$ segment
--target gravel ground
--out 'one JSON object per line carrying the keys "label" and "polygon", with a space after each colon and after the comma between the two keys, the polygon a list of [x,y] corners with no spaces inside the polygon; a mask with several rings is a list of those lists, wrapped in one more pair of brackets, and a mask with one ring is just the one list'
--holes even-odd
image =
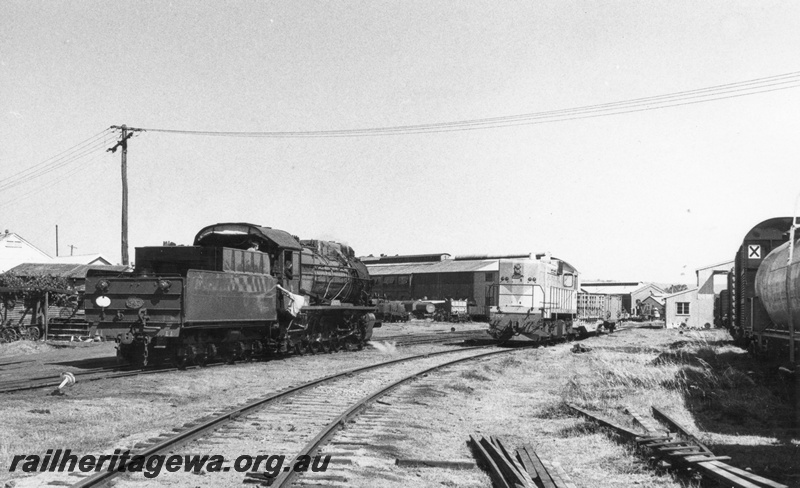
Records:
{"label": "gravel ground", "polygon": [[[438,468],[401,468],[393,465],[397,458],[469,460],[474,458],[466,443],[470,434],[501,436],[512,449],[530,443],[542,458],[561,464],[578,487],[688,487],[687,481],[651,469],[643,458],[590,423],[574,416],[564,406],[565,399],[575,401],[580,388],[597,388],[598,375],[609,365],[623,370],[629,366],[670,376],[672,367],[659,367],[656,359],[679,349],[690,338],[675,330],[639,328],[625,330],[580,342],[592,350],[579,354],[572,352],[573,343],[535,349],[518,349],[506,355],[453,367],[397,390],[385,403],[375,404],[338,439],[357,438],[361,429],[375,436],[375,442],[352,451],[353,464],[331,466],[330,474],[340,473],[348,481],[331,486],[486,486],[489,478],[479,469],[457,471]],[[383,348],[321,356],[292,357],[284,360],[220,367],[75,385],[64,398],[51,397],[40,391],[8,395],[0,406],[5,423],[0,435],[0,482],[22,474],[7,472],[12,455],[22,453],[43,453],[46,449],[69,448],[78,453],[110,453],[116,448],[126,448],[226,406],[309,379],[394,357],[443,350],[446,346],[430,345],[396,349],[385,343]],[[674,391],[647,398],[647,402],[672,408],[692,428],[697,428],[686,408],[687,399]],[[774,437],[749,434],[746,440],[756,448],[774,444]],[[749,465],[745,453],[731,463],[763,474],[764,466]],[[450,324],[417,323],[416,330],[449,330]],[[800,438],[794,438],[787,446],[800,454]],[[375,339],[400,333],[385,327]],[[393,324],[412,334],[415,324]],[[102,344],[87,348],[94,355],[108,345]],[[44,351],[37,354],[66,354],[62,351]],[[384,437],[374,429],[386,429]],[[326,449],[337,452],[336,443]],[[735,436],[725,442],[737,443]]]}

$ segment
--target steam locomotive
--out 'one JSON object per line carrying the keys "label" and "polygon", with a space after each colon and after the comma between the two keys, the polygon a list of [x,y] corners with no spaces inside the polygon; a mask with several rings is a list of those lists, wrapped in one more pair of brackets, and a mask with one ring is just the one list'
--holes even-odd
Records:
{"label": "steam locomotive", "polygon": [[745,236],[736,254],[734,267],[728,275],[728,290],[720,294],[720,305],[717,310],[720,315],[717,319],[728,327],[736,343],[756,354],[765,353],[776,359],[796,362],[800,353],[800,248],[795,231],[800,222],[790,217],[779,217],[766,220],[753,227]]}
{"label": "steam locomotive", "polygon": [[202,228],[191,246],[140,247],[136,249],[133,273],[88,272],[86,283],[85,306],[87,320],[100,335],[116,337],[118,356],[122,362],[139,366],[168,362],[181,366],[221,359],[229,362],[268,354],[334,351],[343,348],[362,348],[376,326],[375,307],[369,305],[370,281],[367,269],[348,246],[334,242],[315,240],[300,240],[285,231],[244,223],[221,223]]}

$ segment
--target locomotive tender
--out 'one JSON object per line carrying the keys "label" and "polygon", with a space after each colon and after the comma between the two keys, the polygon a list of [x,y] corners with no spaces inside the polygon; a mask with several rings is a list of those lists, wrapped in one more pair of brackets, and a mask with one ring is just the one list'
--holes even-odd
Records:
{"label": "locomotive tender", "polygon": [[767,353],[774,358],[787,360],[792,363],[797,361],[800,347],[798,334],[800,327],[800,245],[794,232],[800,223],[796,218],[780,217],[766,220],[753,227],[745,236],[735,258],[734,267],[728,275],[728,291],[720,294],[719,320],[727,326],[738,345],[754,353]]}
{"label": "locomotive tender", "polygon": [[369,305],[370,279],[366,268],[348,246],[333,242],[314,240],[299,240],[285,231],[243,223],[221,223],[206,227],[197,234],[192,246],[165,246],[136,248],[134,273],[91,272],[87,275],[85,302],[86,318],[99,334],[116,335],[119,359],[127,363],[145,365],[170,361],[180,366],[190,363],[201,364],[219,358],[229,361],[271,354],[327,351],[350,347],[361,348],[371,337],[375,321],[375,307]]}

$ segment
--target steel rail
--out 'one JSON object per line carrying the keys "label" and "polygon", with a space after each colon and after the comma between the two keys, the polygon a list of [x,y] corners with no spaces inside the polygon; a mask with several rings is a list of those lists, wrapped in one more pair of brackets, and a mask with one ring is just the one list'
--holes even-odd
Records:
{"label": "steel rail", "polygon": [[[219,427],[232,420],[277,400],[281,399],[330,381],[357,373],[373,370],[398,363],[418,359],[471,350],[484,349],[491,346],[478,346],[474,347],[428,353],[391,360],[356,368],[315,379],[294,387],[289,387],[269,394],[223,413],[201,419],[199,423],[175,434],[139,452],[134,453],[130,456],[143,456],[148,457],[203,436],[208,431]],[[115,471],[98,473],[79,481],[71,486],[75,488],[84,488],[98,486],[107,482],[121,473],[121,469],[125,468],[126,464],[119,465]]]}
{"label": "steel rail", "polygon": [[[155,374],[175,371],[179,368],[165,368],[150,370],[141,370],[120,372],[107,375],[81,379],[82,382],[87,382],[110,379],[122,378],[131,376]],[[60,386],[61,379],[46,383],[22,385],[8,388],[0,388],[0,394],[51,387]],[[73,373],[73,375],[98,374],[98,372],[93,373],[83,372]]]}
{"label": "steel rail", "polygon": [[[13,385],[21,383],[32,383],[40,381],[53,381],[59,376],[40,376],[42,377],[22,378],[14,379],[0,382],[0,392],[4,391],[6,385]],[[82,376],[101,373],[111,371],[120,371],[124,368],[117,366],[107,367],[95,368],[87,370],[77,371],[70,371],[75,376]]]}
{"label": "steel rail", "polygon": [[[71,372],[74,376],[84,376],[102,373],[106,371],[115,371],[119,373],[83,379],[82,382],[121,378],[139,375],[172,372],[176,371],[180,368],[170,366],[165,368],[149,369],[139,369],[127,371],[120,367],[100,368],[85,371]],[[0,394],[58,386],[62,380],[56,376],[28,378],[0,382]],[[384,341],[397,338],[395,346],[408,346],[439,343],[445,340],[464,340],[471,337],[467,335],[445,337],[443,332],[439,337],[428,334],[421,334],[410,337],[417,340],[402,341],[397,335],[389,338],[377,339],[370,342]],[[207,364],[203,366],[193,365],[183,369],[191,369],[213,367],[224,365],[224,362]],[[282,358],[284,356],[276,356],[265,360]],[[43,383],[36,383],[43,380]]]}
{"label": "steel rail", "polygon": [[[326,426],[315,438],[308,442],[295,459],[301,456],[309,456],[331,437],[350,420],[359,414],[367,405],[402,385],[418,377],[448,366],[467,361],[494,355],[508,353],[516,349],[492,351],[446,362],[412,374],[398,380],[374,393],[359,400],[343,413]],[[282,487],[289,486],[296,476],[296,472],[291,469],[287,471],[283,471],[272,480],[270,487]]]}

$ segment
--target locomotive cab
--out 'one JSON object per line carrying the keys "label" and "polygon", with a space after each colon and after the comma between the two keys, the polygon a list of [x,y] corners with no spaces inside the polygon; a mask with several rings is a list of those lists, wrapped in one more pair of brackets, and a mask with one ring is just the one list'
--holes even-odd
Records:
{"label": "locomotive cab", "polygon": [[257,227],[250,224],[238,223],[236,224],[217,224],[204,228],[196,236],[194,242],[195,246],[210,247],[225,247],[246,250],[258,251],[268,257],[271,274],[283,288],[293,293],[299,293],[300,277],[300,253],[303,248],[297,238],[284,231],[267,227]]}

